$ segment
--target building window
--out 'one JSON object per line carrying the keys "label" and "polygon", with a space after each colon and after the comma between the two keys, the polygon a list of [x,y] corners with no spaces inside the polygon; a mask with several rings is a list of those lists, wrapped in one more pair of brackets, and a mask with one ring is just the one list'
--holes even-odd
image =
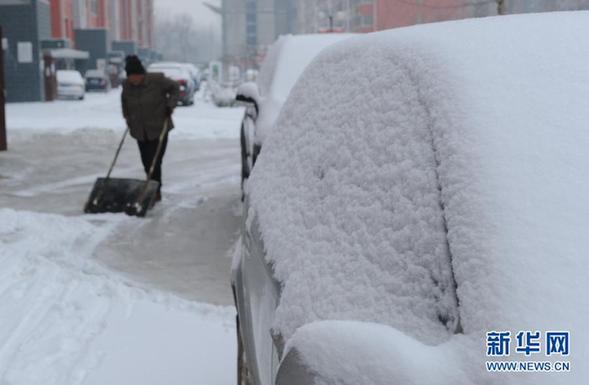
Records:
{"label": "building window", "polygon": [[98,11],[97,0],[91,0],[90,3],[90,11],[95,15],[99,14],[98,13]]}
{"label": "building window", "polygon": [[367,15],[362,17],[362,26],[365,27],[371,27],[373,26],[373,22],[374,20],[372,15]]}
{"label": "building window", "polygon": [[246,42],[247,46],[252,47],[257,46],[257,5],[256,0],[247,0],[245,6],[246,4]]}

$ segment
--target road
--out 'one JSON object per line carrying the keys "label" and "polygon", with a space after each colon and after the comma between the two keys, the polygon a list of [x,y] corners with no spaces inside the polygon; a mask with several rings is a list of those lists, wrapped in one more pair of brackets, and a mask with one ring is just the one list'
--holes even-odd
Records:
{"label": "road", "polygon": [[[177,128],[172,133],[163,168],[164,182],[163,199],[146,219],[139,220],[131,218],[119,224],[117,231],[100,244],[94,254],[95,258],[110,267],[130,276],[138,283],[171,291],[187,299],[221,305],[230,305],[232,300],[229,282],[231,251],[237,236],[240,212],[239,173],[239,143],[237,138],[210,137],[207,125],[213,120],[215,124],[233,125],[237,134],[240,113],[229,109],[226,118],[221,111],[215,111],[216,119],[211,119],[212,106],[194,106],[177,108]],[[79,215],[95,178],[105,173],[118,143],[121,131],[101,128],[84,128],[63,132],[46,129],[33,131],[22,129],[10,134],[10,151],[2,158],[3,190],[0,196],[0,206],[29,211],[54,213],[72,216]],[[143,178],[136,143],[131,139],[127,139],[113,176]],[[114,123],[118,119],[118,95],[114,92],[110,95],[89,95],[88,112],[92,116],[99,101]],[[83,117],[83,108],[87,106],[82,102],[75,114],[80,125],[87,124]],[[26,117],[16,116],[17,124],[26,125]],[[54,106],[57,115],[57,107],[69,102],[63,101]],[[203,136],[194,130],[203,129]],[[34,124],[43,127],[43,122]]]}
{"label": "road", "polygon": [[[131,383],[154,384],[235,383],[235,313],[229,281],[232,251],[237,238],[241,214],[240,189],[239,122],[243,113],[242,109],[219,109],[199,98],[195,106],[179,107],[174,114],[176,128],[172,131],[163,166],[163,200],[144,218],[128,217],[122,214],[85,215],[82,209],[96,178],[105,174],[124,129],[120,111],[120,94],[116,90],[108,94],[89,94],[84,101],[61,101],[50,103],[21,103],[7,105],[9,151],[0,153],[0,328],[0,383],[35,385],[101,384],[120,385]],[[125,143],[113,176],[144,179],[136,142],[129,138]]]}

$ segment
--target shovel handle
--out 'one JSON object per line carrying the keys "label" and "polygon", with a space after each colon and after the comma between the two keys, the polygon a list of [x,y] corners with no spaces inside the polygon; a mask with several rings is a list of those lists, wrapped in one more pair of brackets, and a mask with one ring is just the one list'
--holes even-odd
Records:
{"label": "shovel handle", "polygon": [[108,180],[113,170],[121,150],[124,143],[126,137],[129,131],[129,127],[127,125],[127,127],[120,142],[116,152],[113,160],[106,176],[107,181]]}

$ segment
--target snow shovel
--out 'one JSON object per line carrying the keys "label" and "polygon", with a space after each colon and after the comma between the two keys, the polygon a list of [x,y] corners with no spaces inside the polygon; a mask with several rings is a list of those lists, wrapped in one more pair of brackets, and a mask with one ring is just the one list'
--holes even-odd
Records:
{"label": "snow shovel", "polygon": [[108,172],[105,178],[98,178],[95,183],[84,209],[84,213],[118,213],[122,212],[132,216],[144,217],[149,209],[153,206],[160,184],[158,181],[151,180],[157,160],[161,151],[163,140],[168,131],[169,125],[167,118],[160,136],[158,146],[146,180],[131,179],[125,178],[112,178],[110,177],[130,128],[127,128],[119,145],[112,163]]}

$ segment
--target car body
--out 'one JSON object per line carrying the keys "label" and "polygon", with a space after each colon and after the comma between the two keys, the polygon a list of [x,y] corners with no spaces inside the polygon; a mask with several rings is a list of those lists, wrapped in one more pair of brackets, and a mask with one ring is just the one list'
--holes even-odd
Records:
{"label": "car body", "polygon": [[180,66],[171,66],[167,67],[157,65],[159,66],[151,66],[148,68],[148,72],[155,73],[163,73],[167,77],[177,82],[179,86],[180,93],[179,98],[179,103],[185,106],[194,104],[194,97],[195,91],[193,79],[188,71],[184,68]]}
{"label": "car body", "polygon": [[121,84],[121,74],[124,74],[125,52],[123,51],[115,51],[108,52],[108,61],[107,72],[109,76],[112,88],[118,88]]}
{"label": "car body", "polygon": [[[586,96],[589,82],[586,60],[589,51],[582,41],[567,38],[589,33],[589,12],[575,12],[501,17],[424,25],[359,36],[323,51],[305,70],[290,93],[247,181],[241,241],[233,260],[232,282],[238,315],[240,384],[270,385],[327,384],[458,384],[463,385],[582,384],[589,374],[583,363],[589,358],[586,292],[589,288],[586,231],[589,225],[586,197],[589,192],[589,168]],[[496,373],[485,363],[506,361],[568,363],[578,369],[561,373]],[[548,335],[553,330],[579,340],[574,354],[549,355]],[[502,355],[493,350],[492,337],[499,333],[512,340]],[[538,335],[538,354],[527,354],[520,336]]]}
{"label": "car body", "polygon": [[94,91],[109,92],[111,89],[111,84],[109,76],[105,71],[99,70],[87,70],[85,76],[85,83],[86,91]]}
{"label": "car body", "polygon": [[248,178],[267,132],[270,131],[290,91],[305,68],[324,48],[349,38],[351,34],[320,34],[316,35],[281,36],[269,49],[267,56],[259,72],[255,73],[256,83],[246,83],[237,90],[237,100],[248,104],[240,129],[242,162],[242,182]]}
{"label": "car body", "polygon": [[190,75],[190,77],[193,83],[193,87],[196,93],[200,88],[201,79],[200,70],[196,66],[190,63],[172,62],[154,62],[149,67],[150,70],[154,70],[158,68],[181,68],[187,71]]}
{"label": "car body", "polygon": [[85,84],[84,80],[79,72],[75,70],[58,70],[56,74],[57,82],[57,93],[59,98],[76,99],[80,100],[84,99],[85,95]]}
{"label": "car body", "polygon": [[190,63],[183,63],[183,65],[190,73],[194,82],[195,91],[199,91],[201,86],[201,76],[200,69],[196,66]]}

